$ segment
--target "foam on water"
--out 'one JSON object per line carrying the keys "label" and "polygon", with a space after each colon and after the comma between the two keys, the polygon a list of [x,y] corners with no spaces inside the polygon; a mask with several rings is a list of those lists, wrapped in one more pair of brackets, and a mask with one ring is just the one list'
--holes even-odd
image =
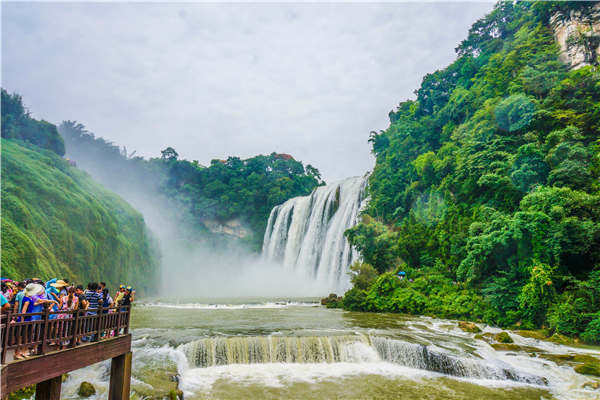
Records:
{"label": "foam on water", "polygon": [[158,303],[145,303],[142,307],[156,307],[178,309],[216,310],[228,310],[251,309],[274,309],[292,307],[316,307],[321,304],[314,302],[272,302],[244,304],[214,304],[192,303],[183,303],[179,304],[165,303]]}
{"label": "foam on water", "polygon": [[398,377],[409,379],[416,379],[435,376],[436,374],[426,371],[399,366],[391,363],[381,362],[365,362],[359,363],[341,362],[335,364],[335,369],[328,363],[295,364],[285,363],[269,363],[256,365],[238,364],[205,368],[197,368],[189,369],[182,374],[181,388],[188,394],[203,390],[209,390],[217,380],[226,380],[245,384],[254,383],[272,387],[281,387],[294,382],[316,383],[321,381],[357,375],[379,375],[391,378]]}

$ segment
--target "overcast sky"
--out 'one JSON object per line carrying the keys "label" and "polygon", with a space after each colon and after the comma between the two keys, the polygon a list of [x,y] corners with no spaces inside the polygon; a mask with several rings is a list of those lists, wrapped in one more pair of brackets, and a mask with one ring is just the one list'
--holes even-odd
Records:
{"label": "overcast sky", "polygon": [[492,9],[493,3],[303,4],[245,4],[65,3],[2,3],[2,87],[20,93],[34,116],[57,124],[66,119],[81,121],[90,131],[145,156],[158,156],[165,147],[173,146],[182,157],[208,165],[211,159],[235,155],[243,158],[274,152],[290,153],[297,159],[319,168],[327,181],[365,173],[375,164],[367,141],[370,131],[388,127],[388,113],[401,101],[412,97],[424,74],[446,66],[455,59],[454,47],[466,37],[469,26]]}

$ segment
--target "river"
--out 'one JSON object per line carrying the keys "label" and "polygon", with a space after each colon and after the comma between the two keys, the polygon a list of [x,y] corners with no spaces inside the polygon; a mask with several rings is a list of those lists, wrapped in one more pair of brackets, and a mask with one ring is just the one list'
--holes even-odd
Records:
{"label": "river", "polygon": [[[132,390],[135,398],[161,397],[178,385],[187,399],[360,399],[364,398],[389,399],[600,399],[600,390],[583,386],[600,383],[600,379],[577,374],[569,364],[555,355],[580,354],[600,356],[600,348],[575,348],[510,334],[516,345],[508,351],[496,351],[487,342],[459,329],[455,321],[390,314],[359,313],[328,309],[319,305],[315,299],[255,299],[184,299],[136,304],[132,315],[133,353]],[[63,384],[63,398],[77,398],[78,384],[85,379],[96,386],[98,399],[106,398],[109,361],[72,373]],[[497,333],[501,330],[480,325],[484,332]]]}

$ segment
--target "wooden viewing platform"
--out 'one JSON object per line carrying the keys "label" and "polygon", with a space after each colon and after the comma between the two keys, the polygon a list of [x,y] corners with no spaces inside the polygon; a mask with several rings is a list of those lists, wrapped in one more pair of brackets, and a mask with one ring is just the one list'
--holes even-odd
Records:
{"label": "wooden viewing platform", "polygon": [[[70,311],[50,311],[47,307],[43,312],[22,314],[3,313],[0,318],[1,362],[0,393],[3,400],[10,393],[31,385],[36,385],[35,400],[59,400],[63,374],[112,358],[108,400],[120,400],[129,399],[131,368],[131,336],[129,332],[130,314],[130,306],[123,306],[115,309],[94,309]],[[16,348],[33,351],[35,355],[22,360],[13,360]],[[37,320],[24,321],[25,317],[29,318],[33,317]]]}

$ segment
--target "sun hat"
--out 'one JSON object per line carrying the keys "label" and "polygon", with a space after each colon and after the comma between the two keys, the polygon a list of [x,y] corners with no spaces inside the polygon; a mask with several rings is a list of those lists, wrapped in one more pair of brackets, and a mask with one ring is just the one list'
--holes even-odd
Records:
{"label": "sun hat", "polygon": [[59,280],[55,283],[51,283],[50,286],[57,288],[65,287],[70,286],[66,282],[62,280]]}
{"label": "sun hat", "polygon": [[30,283],[25,287],[24,292],[25,297],[29,297],[37,295],[41,295],[44,291],[44,287],[40,284]]}

